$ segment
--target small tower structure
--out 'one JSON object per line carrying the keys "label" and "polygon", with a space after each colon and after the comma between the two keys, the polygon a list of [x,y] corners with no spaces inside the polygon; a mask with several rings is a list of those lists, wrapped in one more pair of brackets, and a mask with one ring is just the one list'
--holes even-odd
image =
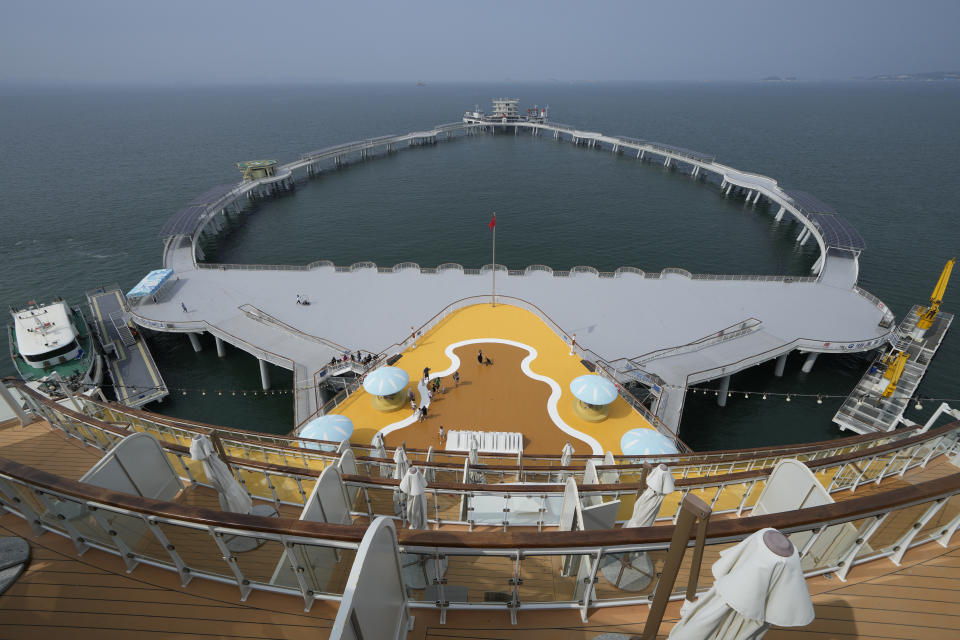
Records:
{"label": "small tower structure", "polygon": [[493,118],[501,120],[515,121],[519,120],[519,98],[496,98],[492,100],[493,108]]}
{"label": "small tower structure", "polygon": [[244,181],[252,181],[267,177],[273,177],[275,174],[275,170],[278,160],[253,160],[240,162],[236,164],[237,168],[243,171],[243,177]]}

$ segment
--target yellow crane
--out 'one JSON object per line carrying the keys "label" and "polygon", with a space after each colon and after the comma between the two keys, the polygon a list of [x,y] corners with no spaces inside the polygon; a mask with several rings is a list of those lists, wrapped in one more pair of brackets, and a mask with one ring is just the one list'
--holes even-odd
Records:
{"label": "yellow crane", "polygon": [[929,306],[918,310],[919,316],[913,336],[916,339],[922,339],[927,331],[931,326],[939,311],[941,303],[956,260],[955,258],[947,261],[931,296]]}
{"label": "yellow crane", "polygon": [[909,356],[908,352],[893,350],[882,358],[882,363],[887,365],[880,381],[879,387],[883,390],[881,394],[884,398],[892,396],[896,389],[897,385]]}

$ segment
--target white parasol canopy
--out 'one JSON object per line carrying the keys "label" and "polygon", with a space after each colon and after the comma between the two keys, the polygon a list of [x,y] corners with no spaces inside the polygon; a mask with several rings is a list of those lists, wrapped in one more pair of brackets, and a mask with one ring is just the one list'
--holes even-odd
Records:
{"label": "white parasol canopy", "polygon": [[[436,470],[429,466],[423,470],[422,475],[427,482],[432,482],[435,480]],[[434,450],[432,445],[430,445],[424,462],[428,465],[434,463]]]}
{"label": "white parasol canopy", "polygon": [[486,482],[485,475],[482,471],[476,470],[476,467],[480,465],[478,449],[478,442],[476,436],[471,436],[470,441],[470,447],[468,455],[468,463],[471,469],[470,478],[473,483],[478,484],[483,484]]}
{"label": "white parasol canopy", "polygon": [[363,382],[363,386],[364,390],[373,395],[380,396],[386,396],[391,395],[405,388],[409,381],[409,374],[405,371],[397,367],[387,366],[383,366],[367,374]]}
{"label": "white parasol canopy", "polygon": [[561,457],[560,466],[570,466],[572,461],[572,457],[574,453],[574,449],[572,445],[568,441],[564,446],[561,453]]}
{"label": "white parasol canopy", "polygon": [[406,495],[406,515],[410,529],[427,529],[427,504],[425,492],[427,483],[418,467],[410,467],[400,483],[400,491]]}
{"label": "white parasol canopy", "polygon": [[597,374],[585,374],[574,379],[570,384],[570,389],[574,396],[583,402],[593,405],[605,405],[609,404],[615,400],[617,396],[617,390],[615,385],[607,379]]}
{"label": "white parasol canopy", "polygon": [[[768,528],[756,532],[735,546],[720,552],[720,559],[713,564],[714,586],[694,602],[687,602],[681,610],[682,617],[668,637],[674,640],[684,640],[760,638],[772,624],[785,627],[805,626],[815,618],[813,606],[805,580],[798,552],[777,530]],[[785,544],[789,555],[783,556],[773,550],[779,544]]]}
{"label": "white parasol canopy", "polygon": [[[342,443],[344,441],[348,442],[354,431],[353,421],[349,417],[339,414],[329,414],[313,419],[300,430],[299,436],[304,438]],[[337,448],[332,445],[322,445],[318,443],[309,442],[303,444],[306,448],[330,452]]]}
{"label": "white parasol canopy", "polygon": [[[394,464],[393,469],[392,478],[396,480],[402,480],[405,476],[409,467],[409,461],[402,446],[396,449],[393,456]],[[400,515],[406,507],[406,496],[398,489],[394,490],[393,494],[394,510],[395,515]]]}
{"label": "white parasol canopy", "polygon": [[210,483],[217,492],[219,497],[221,508],[229,512],[246,514],[250,513],[253,507],[252,499],[236,479],[225,463],[217,454],[210,439],[204,435],[199,435],[191,441],[190,450],[191,459],[200,461]]}
{"label": "white parasol canopy", "polygon": [[674,479],[668,468],[661,464],[652,470],[647,477],[647,487],[638,498],[634,506],[631,517],[623,528],[649,527],[653,525],[665,496],[674,491]]}

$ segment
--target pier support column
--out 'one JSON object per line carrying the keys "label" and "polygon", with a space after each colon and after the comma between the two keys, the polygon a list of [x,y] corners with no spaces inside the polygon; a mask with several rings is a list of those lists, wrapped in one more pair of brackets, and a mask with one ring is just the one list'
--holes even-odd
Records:
{"label": "pier support column", "polygon": [[729,375],[722,378],[720,382],[720,386],[718,391],[717,404],[721,407],[725,407],[727,402],[728,395],[729,389],[730,377]]}
{"label": "pier support column", "polygon": [[801,369],[803,373],[809,373],[812,369],[815,362],[819,354],[816,352],[812,352],[808,354],[808,355]]}
{"label": "pier support column", "polygon": [[17,402],[5,384],[0,380],[0,396],[3,400],[15,414],[21,427],[27,426],[31,421],[27,416],[19,402]]}
{"label": "pier support column", "polygon": [[191,344],[195,352],[202,352],[202,346],[199,340],[199,334],[191,332],[187,334]]}
{"label": "pier support column", "polygon": [[753,204],[757,204],[758,203],[761,196],[761,193],[758,189],[757,191],[753,201]]}
{"label": "pier support column", "polygon": [[259,359],[258,360],[260,370],[261,380],[263,390],[268,390],[270,387],[270,383],[268,367],[268,364],[265,360]]}
{"label": "pier support column", "polygon": [[818,275],[822,269],[823,259],[823,253],[820,256],[811,268],[811,272]]}
{"label": "pier support column", "polygon": [[775,217],[775,221],[780,222],[782,219],[785,212],[785,207],[781,206],[778,212]]}
{"label": "pier support column", "polygon": [[215,342],[217,354],[219,358],[224,358],[226,354],[225,351],[225,344],[220,338],[215,336]]}
{"label": "pier support column", "polygon": [[805,235],[801,241],[800,243],[801,245],[805,245],[812,235],[812,232],[809,230],[807,230]]}
{"label": "pier support column", "polygon": [[722,180],[720,187],[721,191],[722,190],[726,189],[727,185],[727,182],[725,176]]}
{"label": "pier support column", "polygon": [[752,190],[748,190],[747,193],[745,200],[748,204],[753,195],[753,191]]}
{"label": "pier support column", "polygon": [[729,196],[733,186],[732,184],[728,184],[724,195]]}
{"label": "pier support column", "polygon": [[805,226],[797,237],[797,242],[801,244],[801,245],[804,244],[805,240],[809,233],[809,231]]}
{"label": "pier support column", "polygon": [[775,377],[782,377],[784,373],[785,366],[787,359],[788,353],[785,353],[777,357],[775,365],[775,371],[774,373]]}
{"label": "pier support column", "polygon": [[670,159],[671,158],[667,157],[664,162],[664,167],[669,167],[670,165]]}

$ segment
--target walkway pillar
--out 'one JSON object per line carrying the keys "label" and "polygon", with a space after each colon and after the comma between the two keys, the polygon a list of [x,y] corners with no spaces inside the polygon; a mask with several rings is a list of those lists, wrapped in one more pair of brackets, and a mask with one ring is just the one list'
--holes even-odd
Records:
{"label": "walkway pillar", "polygon": [[753,191],[752,190],[748,190],[747,193],[745,200],[748,204],[753,195]]}
{"label": "walkway pillar", "polygon": [[785,212],[785,207],[781,206],[778,212],[775,217],[775,219],[777,222],[781,221]]}
{"label": "walkway pillar", "polygon": [[0,396],[15,414],[21,427],[25,427],[31,422],[24,411],[19,402],[16,401],[4,382],[0,382]]}
{"label": "walkway pillar", "polygon": [[224,358],[226,354],[225,351],[225,344],[220,338],[215,336],[215,342],[217,354],[219,358]]}
{"label": "walkway pillar", "polygon": [[261,379],[262,385],[263,390],[267,390],[270,388],[270,384],[268,367],[268,363],[264,360],[258,359],[260,370]]}
{"label": "walkway pillar", "polygon": [[758,189],[757,191],[753,201],[753,204],[757,204],[758,203],[761,196],[761,193]]}
{"label": "walkway pillar", "polygon": [[730,193],[733,187],[732,183],[728,183],[727,189],[726,190],[725,195],[729,196]]}
{"label": "walkway pillar", "polygon": [[784,353],[776,359],[775,369],[774,373],[776,377],[782,377],[784,372],[786,362],[788,353]]}
{"label": "walkway pillar", "polygon": [[729,387],[730,380],[730,376],[728,375],[721,379],[720,386],[718,391],[717,404],[721,407],[725,407],[727,402]]}
{"label": "walkway pillar", "polygon": [[191,344],[195,352],[202,352],[202,346],[199,340],[198,334],[192,332],[187,334]]}
{"label": "walkway pillar", "polygon": [[725,176],[722,180],[720,187],[721,190],[725,189],[727,186],[727,182]]}
{"label": "walkway pillar", "polygon": [[818,356],[818,352],[812,352],[808,354],[808,355],[801,369],[803,373],[809,373],[812,369],[813,366]]}

